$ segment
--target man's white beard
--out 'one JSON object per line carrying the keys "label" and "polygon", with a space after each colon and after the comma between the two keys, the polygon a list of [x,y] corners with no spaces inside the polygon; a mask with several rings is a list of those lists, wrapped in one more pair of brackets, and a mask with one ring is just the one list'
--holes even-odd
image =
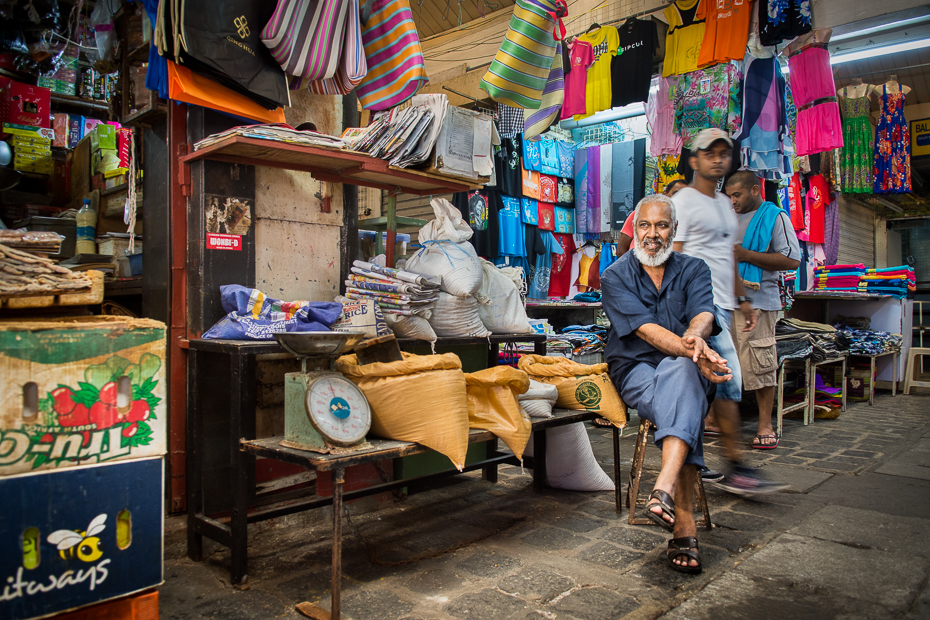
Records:
{"label": "man's white beard", "polygon": [[643,265],[651,267],[658,267],[664,264],[670,256],[673,250],[673,244],[670,238],[667,243],[654,255],[650,255],[641,247],[641,243],[637,243],[633,249],[634,255]]}

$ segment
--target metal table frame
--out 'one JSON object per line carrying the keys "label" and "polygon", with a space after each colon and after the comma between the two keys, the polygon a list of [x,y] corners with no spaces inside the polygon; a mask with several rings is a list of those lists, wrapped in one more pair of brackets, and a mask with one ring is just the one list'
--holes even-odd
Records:
{"label": "metal table frame", "polygon": [[[298,503],[283,508],[265,509],[248,514],[250,496],[254,490],[249,483],[251,479],[248,472],[255,468],[255,453],[240,451],[240,440],[255,440],[255,408],[256,404],[255,373],[258,355],[287,353],[277,342],[258,341],[204,340],[197,339],[188,341],[188,382],[186,431],[187,463],[188,556],[195,561],[201,561],[203,553],[203,535],[231,549],[231,577],[234,584],[244,584],[247,579],[247,524],[308,510],[331,503],[330,499]],[[229,418],[232,466],[230,484],[233,491],[231,515],[228,524],[204,514],[204,420],[200,414],[198,402],[200,386],[197,379],[200,352],[228,355],[230,383],[233,389],[230,400]],[[538,334],[493,335],[488,338],[439,338],[436,346],[488,345],[488,364],[496,365],[500,345],[513,342],[533,342],[535,354],[546,355],[546,336]],[[481,467],[487,480],[496,482],[498,464],[506,462],[506,458],[490,458]],[[422,340],[398,339],[402,349],[423,344]],[[388,490],[382,488],[365,494],[366,489],[345,494],[349,499]],[[489,434],[482,440],[492,442],[489,447],[496,457],[496,438]],[[544,451],[545,439],[543,432],[541,442]],[[262,499],[265,495],[257,494],[255,499]],[[540,481],[536,488],[543,488]]]}

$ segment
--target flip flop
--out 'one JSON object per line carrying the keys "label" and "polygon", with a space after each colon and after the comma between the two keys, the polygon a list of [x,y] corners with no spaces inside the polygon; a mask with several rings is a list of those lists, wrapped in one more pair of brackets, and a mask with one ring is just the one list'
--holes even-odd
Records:
{"label": "flip flop", "polygon": [[605,418],[599,417],[601,418],[595,418],[592,422],[594,426],[604,428],[609,428],[613,426],[611,422]]}
{"label": "flip flop", "polygon": [[[669,540],[666,558],[667,562],[671,568],[677,571],[690,574],[696,574],[702,572],[702,567],[697,537],[681,537]],[[681,556],[685,556],[690,560],[695,560],[699,566],[682,565],[676,564],[673,560]]]}
{"label": "flip flop", "polygon": [[[764,435],[756,435],[751,446],[753,449],[768,450],[777,448],[780,442],[780,440],[776,435],[772,434],[768,434]],[[763,439],[773,438],[776,442],[768,444],[763,444]],[[758,444],[755,440],[759,440]]]}
{"label": "flip flop", "polygon": [[704,429],[703,433],[705,437],[720,437],[723,435],[720,431]]}
{"label": "flip flop", "polygon": [[[675,506],[674,501],[670,495],[664,491],[657,489],[650,494],[649,500],[655,499],[659,501],[653,505],[647,502],[646,509],[646,513],[649,518],[658,525],[669,531],[673,531],[674,527],[675,511]],[[662,512],[659,515],[650,509],[654,506],[659,506]],[[664,516],[671,517],[672,521],[667,521]]]}

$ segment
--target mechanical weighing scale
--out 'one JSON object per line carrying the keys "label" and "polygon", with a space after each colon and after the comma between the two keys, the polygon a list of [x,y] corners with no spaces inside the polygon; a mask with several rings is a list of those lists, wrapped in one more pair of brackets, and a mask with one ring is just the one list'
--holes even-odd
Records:
{"label": "mechanical weighing scale", "polygon": [[[366,398],[356,385],[334,369],[337,356],[349,351],[366,337],[364,333],[325,332],[275,333],[274,338],[281,346],[301,360],[302,371],[285,374],[285,438],[279,445],[290,448],[325,453],[338,453],[370,447],[365,438],[371,424],[371,411]],[[308,361],[328,359],[329,369],[308,371]]]}

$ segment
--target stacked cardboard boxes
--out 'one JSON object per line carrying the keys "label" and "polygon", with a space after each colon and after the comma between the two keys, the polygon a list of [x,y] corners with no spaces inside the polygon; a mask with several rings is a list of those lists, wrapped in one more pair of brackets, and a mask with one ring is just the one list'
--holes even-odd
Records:
{"label": "stacked cardboard boxes", "polygon": [[14,152],[14,169],[23,172],[51,175],[53,171],[53,164],[51,146],[54,135],[52,128],[42,128],[35,126],[28,126],[3,122],[3,135],[12,136],[10,142]]}

